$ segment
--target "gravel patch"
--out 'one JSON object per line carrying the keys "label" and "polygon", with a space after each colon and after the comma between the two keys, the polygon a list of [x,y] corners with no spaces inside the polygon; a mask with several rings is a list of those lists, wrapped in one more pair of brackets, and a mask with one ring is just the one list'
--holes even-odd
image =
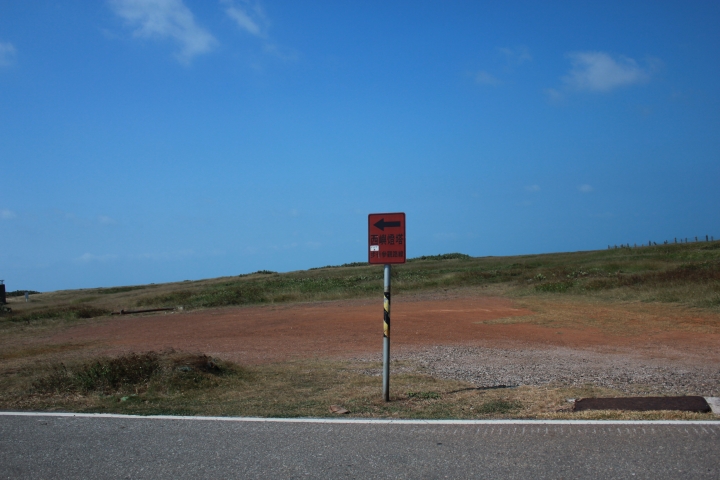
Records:
{"label": "gravel patch", "polygon": [[[408,352],[401,351],[393,354],[392,359],[403,364],[398,368],[392,367],[391,373],[423,373],[442,378],[455,379],[471,383],[478,387],[521,386],[549,386],[568,387],[592,385],[618,390],[629,395],[687,395],[720,396],[720,367],[717,363],[701,364],[679,360],[647,358],[625,354],[609,353],[558,347],[550,349],[508,349],[461,346],[435,346],[424,350]],[[363,372],[369,375],[381,375],[380,369],[371,369]]]}

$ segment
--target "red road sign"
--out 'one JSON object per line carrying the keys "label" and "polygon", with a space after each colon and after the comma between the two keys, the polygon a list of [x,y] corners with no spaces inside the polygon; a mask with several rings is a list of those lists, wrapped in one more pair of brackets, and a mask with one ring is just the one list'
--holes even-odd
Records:
{"label": "red road sign", "polygon": [[405,213],[368,214],[368,242],[369,240],[368,260],[370,264],[398,264],[406,262],[406,230]]}

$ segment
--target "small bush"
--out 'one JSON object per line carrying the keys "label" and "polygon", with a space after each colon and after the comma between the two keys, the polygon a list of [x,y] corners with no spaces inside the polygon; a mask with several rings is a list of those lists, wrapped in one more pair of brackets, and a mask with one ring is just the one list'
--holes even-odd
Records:
{"label": "small bush", "polygon": [[412,258],[407,260],[407,262],[421,261],[434,260],[444,260],[459,259],[463,260],[473,258],[468,255],[460,253],[447,253],[449,254],[444,254],[425,256],[418,257]]}
{"label": "small bush", "polygon": [[174,370],[183,371],[197,371],[216,375],[220,375],[228,372],[228,368],[222,365],[216,360],[206,355],[187,355],[178,357],[173,359]]}
{"label": "small bush", "polygon": [[103,294],[112,294],[121,293],[148,288],[148,286],[126,286],[122,287],[118,287],[102,288],[97,290],[96,293]]}
{"label": "small bush", "polygon": [[597,278],[599,279],[593,279],[589,281],[584,284],[584,289],[588,291],[595,291],[608,289],[613,288],[618,285],[611,279]]}
{"label": "small bush", "polygon": [[33,388],[40,393],[59,393],[99,391],[105,393],[110,393],[147,384],[152,376],[157,372],[160,366],[157,354],[151,353],[144,354],[132,354],[112,359],[102,359],[83,366],[74,372],[69,372],[64,364],[53,367],[53,371],[46,377],[39,380],[33,384]]}
{"label": "small bush", "polygon": [[133,354],[103,361],[98,361],[86,366],[74,375],[81,391],[116,391],[124,387],[137,386],[147,383],[160,366],[157,355],[153,353],[140,354]]}
{"label": "small bush", "polygon": [[565,292],[574,286],[573,282],[554,282],[550,283],[546,283],[534,286],[536,291],[547,292]]}
{"label": "small bush", "polygon": [[173,393],[217,386],[219,377],[232,376],[247,380],[252,377],[251,373],[236,365],[226,363],[202,354],[180,354],[173,351],[159,353],[152,352],[137,354],[131,354],[114,358],[104,358],[69,369],[63,364],[53,366],[50,373],[32,384],[33,392],[41,394],[61,394],[98,392],[106,395],[129,392],[145,392],[149,391]]}
{"label": "small bush", "polygon": [[47,309],[36,310],[21,314],[16,314],[10,317],[11,320],[17,322],[27,322],[54,319],[85,319],[103,316],[109,314],[110,310],[99,308],[88,305],[79,305],[77,306],[71,306]]}
{"label": "small bush", "polygon": [[68,393],[76,390],[72,380],[64,364],[60,364],[53,367],[52,371],[49,375],[34,382],[32,386],[36,392],[49,394],[54,393]]}
{"label": "small bush", "polygon": [[6,293],[6,297],[20,297],[24,296],[26,292],[30,295],[37,294],[41,293],[41,292],[29,290],[15,290],[17,291],[8,292]]}

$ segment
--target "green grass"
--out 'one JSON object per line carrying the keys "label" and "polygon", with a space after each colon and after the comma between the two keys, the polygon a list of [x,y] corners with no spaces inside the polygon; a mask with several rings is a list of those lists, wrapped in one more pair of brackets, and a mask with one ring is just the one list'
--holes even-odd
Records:
{"label": "green grass", "polygon": [[[393,291],[397,294],[422,290],[503,284],[522,294],[527,294],[527,287],[531,286],[533,291],[547,293],[591,294],[595,292],[621,289],[628,293],[642,288],[660,290],[680,285],[699,284],[706,285],[710,290],[703,293],[704,298],[690,298],[699,306],[713,306],[713,292],[720,295],[720,251],[712,245],[685,244],[618,250],[496,258],[474,258],[460,254],[451,254],[415,259],[393,269]],[[192,307],[201,307],[365,297],[375,294],[382,279],[381,267],[361,264],[353,267],[328,267],[305,272],[272,275],[266,278],[238,279],[207,286],[201,289],[190,289],[163,296],[148,297],[138,301],[138,306],[183,304]]]}
{"label": "green grass", "polygon": [[89,305],[63,305],[61,306],[53,306],[32,310],[22,313],[5,315],[2,317],[12,322],[23,322],[27,323],[48,320],[72,320],[93,318],[108,315],[111,311],[107,309],[100,308]]}
{"label": "green grass", "polygon": [[[503,293],[512,296],[545,295],[587,296],[610,300],[633,300],[676,303],[716,311],[720,309],[720,241],[579,252],[500,257],[472,257],[457,253],[421,257],[408,260],[407,264],[394,266],[392,271],[393,293],[398,294],[446,289],[500,287]],[[102,316],[121,309],[182,306],[187,309],[241,305],[319,301],[368,297],[376,295],[382,284],[382,266],[356,262],[338,266],[331,266],[303,271],[280,273],[264,270],[232,277],[158,285],[119,287],[56,292],[32,296],[30,303],[12,303],[13,313],[3,315],[2,319],[24,322],[34,322],[57,318],[69,320]]]}
{"label": "green grass", "polygon": [[180,393],[192,389],[213,387],[212,378],[221,376],[235,375],[242,371],[239,368],[204,355],[177,354],[176,352],[166,352],[162,354],[149,352],[140,354],[134,353],[113,358],[100,358],[88,363],[77,365],[70,369],[63,363],[52,365],[49,373],[36,379],[29,390],[30,394],[51,395],[99,393],[104,396],[121,395],[141,392],[151,392],[159,390],[172,393]]}

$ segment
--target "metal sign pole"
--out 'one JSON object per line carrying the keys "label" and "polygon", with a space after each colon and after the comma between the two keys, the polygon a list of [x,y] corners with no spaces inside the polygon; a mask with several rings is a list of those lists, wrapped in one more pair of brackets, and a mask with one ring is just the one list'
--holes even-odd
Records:
{"label": "metal sign pole", "polygon": [[407,250],[406,228],[405,221],[406,217],[404,212],[397,212],[393,213],[377,213],[368,215],[368,263],[372,265],[384,264],[384,320],[383,343],[383,397],[386,402],[390,401],[389,389],[390,363],[390,316],[391,282],[391,264],[406,264]]}
{"label": "metal sign pole", "polygon": [[383,344],[383,383],[382,387],[383,391],[383,397],[386,402],[390,402],[389,389],[389,379],[390,373],[389,369],[390,355],[390,308],[391,286],[391,264],[384,264],[384,321]]}

